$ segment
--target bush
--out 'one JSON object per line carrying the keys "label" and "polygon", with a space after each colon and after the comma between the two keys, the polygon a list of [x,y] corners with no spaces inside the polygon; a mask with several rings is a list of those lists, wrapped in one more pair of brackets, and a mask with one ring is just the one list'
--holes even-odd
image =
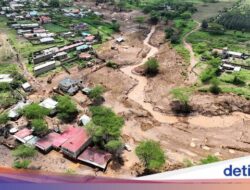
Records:
{"label": "bush", "polygon": [[31,124],[34,130],[34,133],[39,136],[43,136],[47,134],[49,130],[46,122],[42,119],[35,119],[33,120],[32,120]]}
{"label": "bush", "polygon": [[13,155],[16,157],[19,157],[24,158],[31,157],[35,156],[36,152],[36,150],[34,148],[26,146],[27,145],[20,145],[13,151]]}
{"label": "bush", "polygon": [[31,162],[32,161],[27,160],[23,160],[21,161],[15,161],[13,165],[14,168],[21,169],[27,169]]}
{"label": "bush", "polygon": [[106,65],[108,67],[115,69],[119,68],[119,65],[111,61],[108,61]]}
{"label": "bush", "polygon": [[7,113],[4,113],[0,114],[0,126],[1,124],[5,124],[9,121],[8,114]]}
{"label": "bush", "polygon": [[210,92],[214,94],[218,94],[221,93],[222,90],[221,89],[219,86],[219,80],[215,78],[214,77],[211,81],[211,85],[212,84],[209,89]]}
{"label": "bush", "polygon": [[164,152],[161,148],[159,143],[156,142],[151,140],[147,140],[140,143],[137,147],[135,151],[136,151],[136,154],[141,161],[143,162],[146,169],[153,170],[159,170],[165,163],[166,158]]}
{"label": "bush", "polygon": [[26,118],[31,119],[40,119],[45,118],[43,117],[47,115],[51,112],[49,110],[45,108],[40,106],[39,104],[34,103],[32,104],[31,104],[27,106],[22,110],[21,111],[21,112]]}
{"label": "bush", "polygon": [[200,160],[201,164],[207,164],[217,162],[219,161],[219,158],[215,156],[211,155],[209,155],[205,158]]}
{"label": "bush", "polygon": [[154,75],[158,73],[159,71],[159,65],[158,61],[154,58],[150,58],[145,64],[146,68],[146,73],[150,75]]}
{"label": "bush", "polygon": [[102,86],[98,85],[97,86],[90,90],[89,95],[89,96],[93,101],[100,100],[101,99],[104,92],[104,88]]}
{"label": "bush", "polygon": [[57,109],[59,119],[60,119],[66,122],[70,122],[74,120],[76,117],[78,113],[77,107],[76,106],[74,102],[72,102],[71,98],[68,96],[58,96],[57,99],[58,103],[56,107],[56,111]]}

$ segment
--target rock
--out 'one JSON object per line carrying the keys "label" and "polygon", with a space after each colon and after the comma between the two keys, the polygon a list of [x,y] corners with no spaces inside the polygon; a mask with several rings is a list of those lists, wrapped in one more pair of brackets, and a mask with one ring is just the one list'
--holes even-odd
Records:
{"label": "rock", "polygon": [[191,147],[195,148],[196,146],[197,145],[193,142],[191,142],[190,145]]}
{"label": "rock", "polygon": [[211,149],[207,146],[202,146],[202,149],[205,150],[209,151]]}
{"label": "rock", "polygon": [[231,149],[227,150],[230,152],[228,153],[234,154],[235,152],[235,151]]}

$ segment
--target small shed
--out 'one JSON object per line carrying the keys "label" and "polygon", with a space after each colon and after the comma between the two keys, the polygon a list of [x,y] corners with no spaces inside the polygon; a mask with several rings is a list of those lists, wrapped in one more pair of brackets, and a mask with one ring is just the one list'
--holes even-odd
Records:
{"label": "small shed", "polygon": [[48,98],[46,99],[39,104],[40,106],[46,108],[50,110],[50,115],[52,115],[56,113],[56,106],[58,103],[58,102],[50,98]]}
{"label": "small shed", "polygon": [[22,84],[22,87],[25,92],[31,92],[32,90],[32,85],[31,87],[30,83],[26,82],[27,83]]}
{"label": "small shed", "polygon": [[79,120],[80,124],[83,124],[81,125],[86,126],[91,120],[92,119],[88,116],[86,115],[82,115],[84,116],[81,116]]}

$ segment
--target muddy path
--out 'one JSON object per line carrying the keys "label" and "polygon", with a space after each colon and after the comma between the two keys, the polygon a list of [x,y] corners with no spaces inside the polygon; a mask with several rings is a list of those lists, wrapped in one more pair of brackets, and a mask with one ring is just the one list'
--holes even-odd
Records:
{"label": "muddy path", "polygon": [[[235,122],[241,120],[245,119],[250,120],[250,115],[241,113],[234,113],[230,115],[220,116],[216,116],[210,117],[198,115],[198,116],[181,117],[172,115],[166,115],[154,110],[154,106],[152,104],[145,101],[145,88],[147,84],[148,79],[145,77],[134,73],[133,71],[136,67],[144,65],[147,60],[151,57],[153,57],[158,53],[159,49],[149,44],[150,39],[154,33],[157,28],[153,25],[150,32],[147,36],[144,41],[144,45],[145,45],[151,49],[141,63],[134,65],[121,68],[121,71],[128,76],[136,80],[139,83],[128,93],[128,98],[139,104],[144,109],[150,113],[153,117],[153,118],[161,123],[165,123],[172,124],[183,121],[184,120],[193,126],[206,127],[228,127]],[[191,65],[190,63],[190,71],[194,67],[197,62],[194,57]],[[192,31],[198,30],[200,26],[199,25]],[[230,120],[229,123],[226,121]],[[192,51],[192,46],[191,49]]]}
{"label": "muddy path", "polygon": [[195,69],[195,67],[198,62],[198,60],[193,50],[192,44],[188,43],[187,40],[188,36],[189,36],[193,33],[198,31],[200,29],[201,25],[201,23],[197,21],[195,21],[197,24],[197,26],[183,37],[183,43],[185,48],[189,51],[190,55],[190,64],[188,68],[188,74],[187,83],[190,84],[194,84],[196,82],[197,78],[197,74],[194,69]]}

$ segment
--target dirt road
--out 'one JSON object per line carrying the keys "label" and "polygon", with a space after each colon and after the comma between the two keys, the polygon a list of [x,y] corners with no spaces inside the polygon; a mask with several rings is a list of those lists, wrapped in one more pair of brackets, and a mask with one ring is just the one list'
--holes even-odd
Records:
{"label": "dirt road", "polygon": [[194,70],[195,67],[198,62],[197,58],[195,57],[195,53],[194,53],[192,45],[189,43],[187,41],[188,36],[189,36],[193,33],[199,30],[201,26],[201,23],[197,22],[199,21],[194,21],[198,24],[197,25],[193,30],[186,34],[183,38],[183,43],[185,48],[189,51],[190,55],[190,64],[188,68],[188,74],[187,83],[189,84],[193,84],[195,83],[197,79],[197,75],[195,71]]}

